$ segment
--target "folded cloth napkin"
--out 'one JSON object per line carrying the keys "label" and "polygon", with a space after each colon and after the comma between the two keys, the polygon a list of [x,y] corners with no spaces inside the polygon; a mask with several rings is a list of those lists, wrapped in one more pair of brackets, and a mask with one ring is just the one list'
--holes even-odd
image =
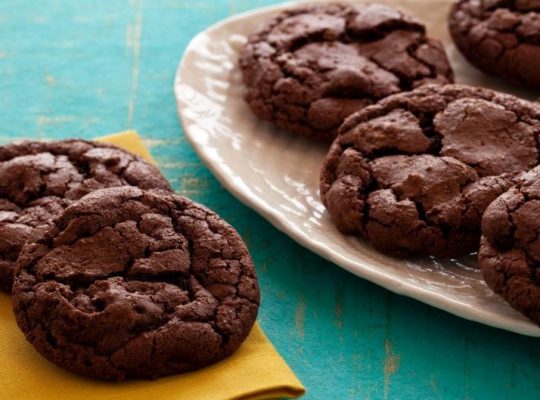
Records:
{"label": "folded cloth napkin", "polygon": [[[45,360],[26,340],[19,330],[13,317],[10,296],[0,292],[0,399],[21,400],[70,400],[75,399],[94,400],[199,400],[251,400],[300,397],[304,392],[303,386],[274,348],[257,324],[237,352],[230,357],[218,363],[197,371],[163,378],[152,381],[131,381],[116,383],[104,382],[83,378],[59,368]],[[129,131],[105,137],[98,140],[118,145],[151,161],[151,156],[136,132]]]}

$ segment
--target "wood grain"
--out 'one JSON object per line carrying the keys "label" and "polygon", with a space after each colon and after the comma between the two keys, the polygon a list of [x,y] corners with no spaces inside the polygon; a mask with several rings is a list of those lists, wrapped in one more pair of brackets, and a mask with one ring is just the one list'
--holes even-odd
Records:
{"label": "wood grain", "polygon": [[140,132],[162,170],[177,190],[215,210],[237,228],[248,244],[258,268],[262,289],[261,324],[278,349],[308,388],[307,399],[539,399],[540,395],[539,340],[504,332],[460,319],[410,299],[398,296],[347,273],[298,246],[255,213],[241,204],[222,188],[196,156],[184,138],[176,116],[172,88],[174,73],[183,50],[195,34],[229,15],[275,2],[259,0],[224,0],[202,1],[162,0],[103,1],[3,0],[0,4],[0,143],[23,138],[52,139],[75,137],[91,138],[112,132],[133,128]]}

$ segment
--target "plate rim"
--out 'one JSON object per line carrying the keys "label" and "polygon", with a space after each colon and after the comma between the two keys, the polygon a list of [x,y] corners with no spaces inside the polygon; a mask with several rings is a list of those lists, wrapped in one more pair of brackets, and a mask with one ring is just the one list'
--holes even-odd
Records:
{"label": "plate rim", "polygon": [[540,337],[540,328],[529,321],[510,320],[506,317],[484,310],[477,309],[472,306],[430,290],[407,282],[402,282],[393,274],[380,269],[374,270],[369,268],[364,260],[359,259],[357,265],[353,265],[343,257],[328,247],[316,242],[310,241],[307,235],[303,235],[300,229],[279,213],[274,212],[271,206],[251,192],[242,189],[234,184],[234,170],[231,174],[217,166],[211,159],[211,155],[204,150],[189,129],[188,117],[183,110],[190,108],[179,93],[182,84],[190,86],[182,77],[187,61],[203,37],[209,33],[216,31],[227,25],[262,14],[280,11],[305,1],[289,1],[287,2],[258,8],[226,18],[210,26],[193,37],[182,54],[175,75],[173,88],[176,104],[176,110],[186,138],[196,153],[220,183],[239,201],[259,214],[281,232],[303,247],[352,274],[400,295],[406,296],[464,319],[493,327],[527,336]]}

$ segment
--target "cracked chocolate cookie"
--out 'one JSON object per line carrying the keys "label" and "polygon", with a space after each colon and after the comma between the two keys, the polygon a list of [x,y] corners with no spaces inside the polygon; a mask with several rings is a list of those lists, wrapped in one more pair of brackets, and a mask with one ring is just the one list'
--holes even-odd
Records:
{"label": "cracked chocolate cookie", "polygon": [[240,65],[247,90],[245,98],[254,114],[264,120],[272,122],[283,129],[319,140],[331,141],[335,137],[338,127],[348,115],[389,95],[416,87],[429,82],[449,83],[453,81],[453,74],[441,42],[426,36],[425,27],[414,18],[385,5],[364,3],[353,5],[326,3],[287,10],[278,15],[249,37],[240,55]]}
{"label": "cracked chocolate cookie", "polygon": [[536,104],[489,90],[459,85],[427,85],[413,91],[389,97],[350,116],[344,123],[326,158],[321,172],[320,191],[322,200],[338,229],[343,233],[363,236],[382,252],[398,255],[433,255],[445,257],[459,256],[478,249],[481,217],[486,207],[512,185],[512,176],[537,166],[539,154],[537,139],[540,132],[540,107]]}
{"label": "cracked chocolate cookie", "polygon": [[491,289],[498,294],[513,307],[540,325],[540,257],[540,166],[521,175],[516,181],[516,185],[492,202],[486,210],[482,219],[482,238],[478,258],[478,262],[486,282]]}
{"label": "cracked chocolate cookie", "polygon": [[540,2],[536,0],[457,0],[454,4],[449,15],[449,30],[456,45],[469,62],[481,70],[489,74],[503,77],[518,84],[540,88],[540,76],[538,72],[540,65]]}
{"label": "cracked chocolate cookie", "polygon": [[39,234],[25,246],[19,258],[13,292],[14,311],[18,324],[28,339],[40,353],[55,364],[82,375],[107,380],[121,380],[131,378],[154,378],[196,369],[218,361],[233,353],[247,337],[256,318],[259,302],[259,291],[253,263],[242,240],[235,230],[213,212],[185,198],[172,194],[143,191],[133,186],[94,191],[69,207],[50,223],[39,228]]}
{"label": "cracked chocolate cookie", "polygon": [[161,189],[170,191],[170,186],[157,168],[138,157],[111,145],[79,140],[67,140],[52,142],[21,142],[0,147],[0,289],[9,293],[11,289],[15,262],[23,245],[33,228],[53,217],[69,204],[95,189],[115,186],[132,185],[147,189]]}

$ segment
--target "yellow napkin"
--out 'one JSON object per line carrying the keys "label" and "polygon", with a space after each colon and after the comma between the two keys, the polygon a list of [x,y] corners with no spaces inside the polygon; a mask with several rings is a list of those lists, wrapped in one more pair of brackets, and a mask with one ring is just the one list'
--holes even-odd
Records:
{"label": "yellow napkin", "polygon": [[[198,371],[163,378],[152,381],[130,381],[118,383],[102,382],[83,378],[63,370],[50,363],[38,354],[19,331],[12,313],[11,302],[9,295],[0,293],[0,400],[71,400],[75,399],[88,400],[213,400],[251,400],[299,397],[305,392],[302,385],[263,333],[260,327],[256,324],[246,341],[235,354],[223,361]],[[136,132],[130,131],[98,139],[122,147],[149,160],[153,160]]]}

